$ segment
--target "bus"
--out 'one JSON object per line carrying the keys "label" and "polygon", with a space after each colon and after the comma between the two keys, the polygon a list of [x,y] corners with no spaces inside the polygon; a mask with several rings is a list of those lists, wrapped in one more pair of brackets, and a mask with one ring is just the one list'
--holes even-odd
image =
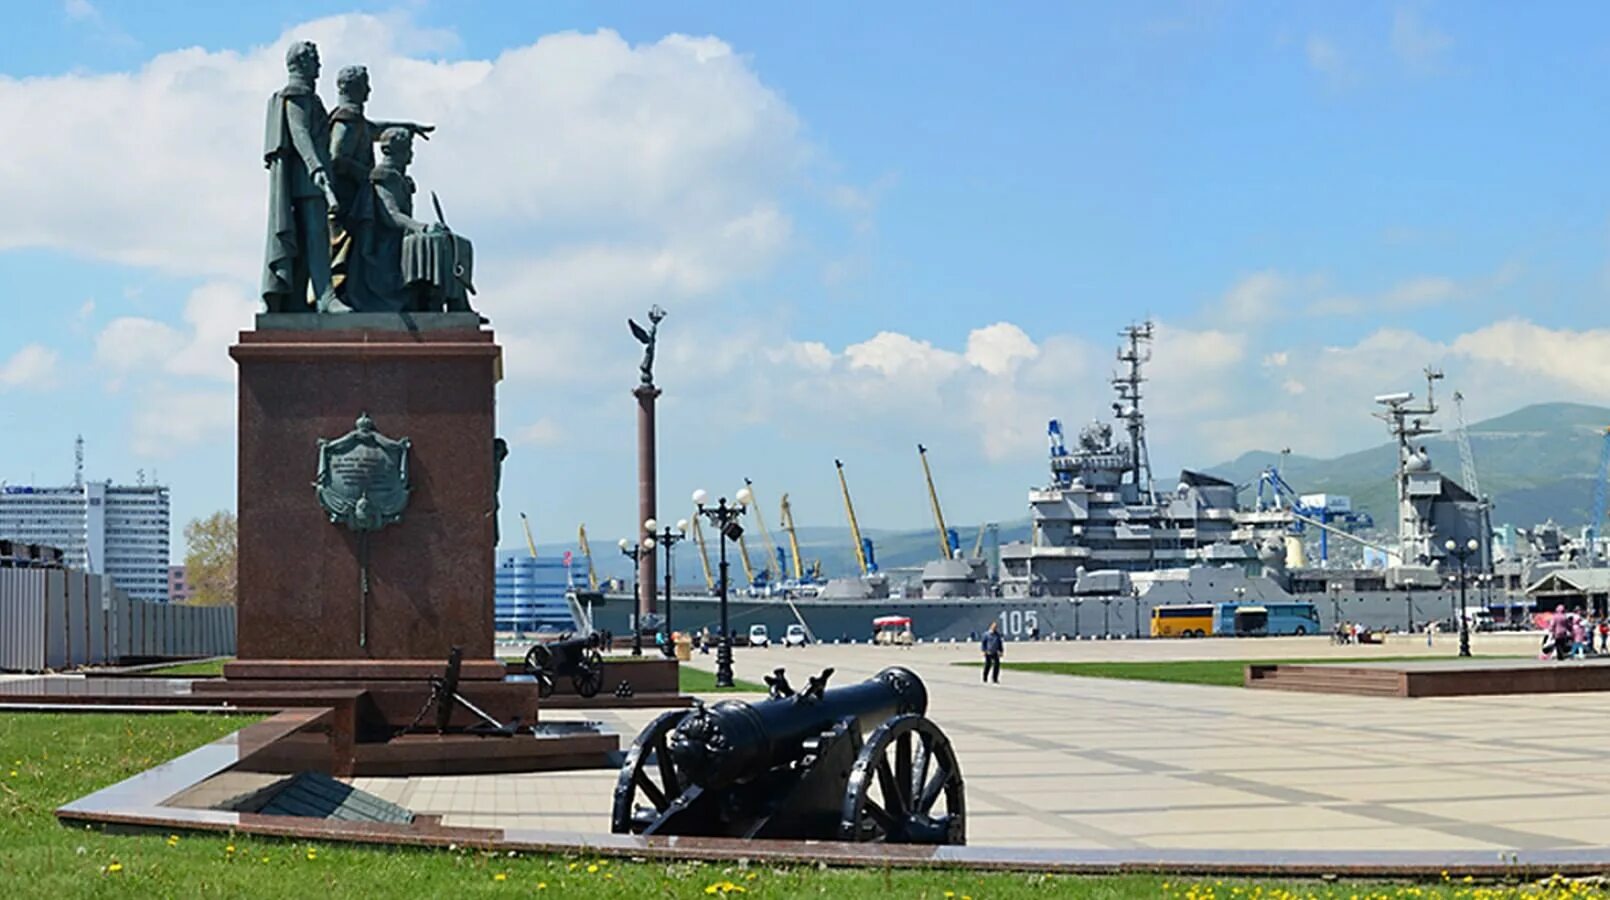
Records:
{"label": "bus", "polygon": [[1181,604],[1177,605],[1162,605],[1153,607],[1151,614],[1151,637],[1204,637],[1214,632],[1214,604]]}
{"label": "bus", "polygon": [[1321,633],[1319,614],[1314,603],[1285,603],[1251,604],[1223,603],[1219,606],[1212,633],[1224,636],[1306,635]]}

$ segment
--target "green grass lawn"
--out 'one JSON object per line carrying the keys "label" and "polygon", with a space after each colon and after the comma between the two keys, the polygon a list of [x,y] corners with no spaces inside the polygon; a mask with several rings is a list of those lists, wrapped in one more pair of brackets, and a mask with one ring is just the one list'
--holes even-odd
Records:
{"label": "green grass lawn", "polygon": [[734,677],[733,688],[716,688],[715,677],[713,673],[683,665],[679,669],[679,686],[682,693],[696,695],[709,693],[726,692],[766,693],[767,689],[763,684],[758,684]]}
{"label": "green grass lawn", "polygon": [[221,675],[225,659],[214,659],[195,662],[176,664],[152,670],[149,674],[155,677],[167,676],[202,677],[216,677]]}
{"label": "green grass lawn", "polygon": [[351,897],[568,896],[638,898],[742,895],[746,898],[889,896],[944,900],[1059,897],[1118,898],[1324,897],[1603,896],[1595,887],[1562,885],[1553,891],[1487,889],[1478,895],[1455,877],[1436,884],[1414,885],[1344,882],[1267,882],[1175,879],[1149,875],[1086,877],[937,870],[855,870],[686,863],[636,863],[585,856],[508,855],[469,849],[405,849],[267,839],[240,835],[162,834],[117,835],[59,825],[52,813],[60,805],[242,727],[250,718],[180,714],[145,715],[0,713],[0,883],[7,897]]}
{"label": "green grass lawn", "polygon": [[[1377,657],[1258,660],[1209,660],[1118,662],[1002,662],[1002,670],[1049,673],[1084,677],[1227,686],[1243,686],[1245,667],[1250,664],[1336,664],[1356,662],[1424,661],[1435,657],[1419,656],[1382,656]],[[956,665],[982,667],[982,662],[965,662]]]}

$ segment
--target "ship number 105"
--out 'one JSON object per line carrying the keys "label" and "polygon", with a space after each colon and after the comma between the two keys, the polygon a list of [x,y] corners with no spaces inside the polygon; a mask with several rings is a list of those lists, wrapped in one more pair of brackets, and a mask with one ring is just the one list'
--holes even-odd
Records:
{"label": "ship number 105", "polygon": [[1037,610],[1003,610],[999,617],[1002,632],[1014,636],[1020,636],[1034,633],[1038,628]]}

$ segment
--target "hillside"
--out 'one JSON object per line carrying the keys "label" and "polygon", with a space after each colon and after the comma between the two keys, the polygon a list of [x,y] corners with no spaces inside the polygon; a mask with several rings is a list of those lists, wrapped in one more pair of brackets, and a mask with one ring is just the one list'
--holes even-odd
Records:
{"label": "hillside", "polygon": [[[1494,521],[1526,524],[1551,518],[1565,525],[1582,525],[1588,517],[1604,427],[1610,424],[1610,409],[1574,403],[1535,404],[1470,426],[1469,437],[1482,490],[1494,500]],[[1395,494],[1391,476],[1395,463],[1395,448],[1389,443],[1330,459],[1290,456],[1281,474],[1302,493],[1335,493],[1351,496],[1356,507],[1369,511],[1379,523],[1390,521]],[[1279,459],[1277,454],[1256,450],[1207,471],[1242,484],[1255,482],[1261,469]],[[1460,471],[1458,449],[1451,433],[1429,436],[1424,442],[1439,470],[1457,479]]]}

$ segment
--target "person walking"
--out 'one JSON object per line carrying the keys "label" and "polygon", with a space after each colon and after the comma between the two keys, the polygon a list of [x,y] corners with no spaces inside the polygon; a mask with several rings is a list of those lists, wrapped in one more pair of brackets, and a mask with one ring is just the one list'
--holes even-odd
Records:
{"label": "person walking", "polygon": [[999,622],[992,622],[988,631],[982,639],[981,649],[984,656],[983,679],[985,683],[999,683],[1000,661],[1004,651],[1004,641],[999,629]]}

